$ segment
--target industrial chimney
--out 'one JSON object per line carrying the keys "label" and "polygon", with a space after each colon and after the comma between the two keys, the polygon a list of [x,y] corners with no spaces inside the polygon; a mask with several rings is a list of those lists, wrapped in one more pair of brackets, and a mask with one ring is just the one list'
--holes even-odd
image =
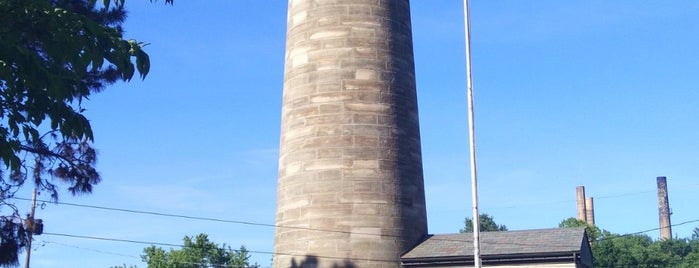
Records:
{"label": "industrial chimney", "polygon": [[594,209],[593,197],[588,197],[586,198],[585,199],[586,218],[586,222],[590,225],[595,226]]}
{"label": "industrial chimney", "polygon": [[577,186],[576,189],[576,193],[577,213],[577,218],[582,221],[587,221],[586,211],[585,196],[585,190],[584,186]]}
{"label": "industrial chimney", "polygon": [[664,240],[672,238],[672,234],[670,216],[671,214],[669,205],[666,176],[661,176],[657,178],[658,204],[659,214],[660,239]]}

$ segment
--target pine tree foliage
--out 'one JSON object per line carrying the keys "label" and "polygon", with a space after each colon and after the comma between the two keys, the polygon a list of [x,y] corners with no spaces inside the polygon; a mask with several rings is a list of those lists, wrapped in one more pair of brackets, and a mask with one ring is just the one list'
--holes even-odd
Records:
{"label": "pine tree foliage", "polygon": [[[498,231],[508,231],[507,227],[504,225],[498,225],[495,221],[493,217],[485,213],[479,215],[479,231],[483,232]],[[459,231],[462,233],[474,232],[473,223],[473,219],[469,217],[466,217],[464,223],[464,228]]]}

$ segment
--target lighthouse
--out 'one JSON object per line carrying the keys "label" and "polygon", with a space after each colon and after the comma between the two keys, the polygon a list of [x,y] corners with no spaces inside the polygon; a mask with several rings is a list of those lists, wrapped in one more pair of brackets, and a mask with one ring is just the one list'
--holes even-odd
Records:
{"label": "lighthouse", "polygon": [[400,255],[420,242],[427,235],[427,226],[418,116],[409,0],[288,0],[286,47],[282,112],[274,253],[273,267],[400,267]]}

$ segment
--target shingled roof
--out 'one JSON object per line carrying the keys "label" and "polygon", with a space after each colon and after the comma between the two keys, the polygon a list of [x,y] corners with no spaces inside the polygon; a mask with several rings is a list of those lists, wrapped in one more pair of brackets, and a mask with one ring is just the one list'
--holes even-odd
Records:
{"label": "shingled roof", "polygon": [[[489,260],[524,259],[528,258],[532,259],[553,258],[562,257],[571,258],[582,251],[589,251],[589,246],[584,227],[578,228],[564,228],[529,230],[513,231],[484,232],[480,233],[480,245],[481,258],[485,262]],[[473,233],[459,233],[457,234],[442,234],[430,235],[421,243],[403,255],[402,259],[404,263],[446,260],[472,261],[474,252],[473,245]]]}

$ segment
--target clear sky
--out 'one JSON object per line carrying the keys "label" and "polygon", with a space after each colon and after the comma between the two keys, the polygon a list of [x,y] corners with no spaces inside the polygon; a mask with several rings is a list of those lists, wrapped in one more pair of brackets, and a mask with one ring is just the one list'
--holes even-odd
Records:
{"label": "clear sky", "polygon": [[[673,224],[699,220],[697,210],[699,183],[699,21],[699,2],[693,0],[661,1],[472,0],[471,4],[480,208],[512,230],[556,227],[561,220],[576,215],[575,186],[586,185],[587,196],[595,197],[596,225],[616,233],[630,233],[659,227],[655,176],[667,176]],[[93,195],[73,197],[64,192],[60,202],[255,223],[244,224],[147,215],[50,203],[37,210],[37,217],[44,219],[47,234],[37,237],[31,263],[36,267],[107,267],[126,263],[145,267],[138,256],[147,245],[60,236],[73,235],[181,245],[183,236],[206,232],[213,241],[237,247],[243,245],[253,252],[272,252],[273,240],[274,223],[278,148],[286,21],[286,0],[251,0],[175,1],[175,5],[128,0],[127,36],[147,43],[153,66],[146,80],[117,84],[94,96],[86,105],[95,133],[103,182],[96,188]],[[462,0],[412,0],[412,12],[429,233],[454,233],[463,227],[464,217],[471,215]],[[698,221],[672,227],[675,235],[688,238]],[[269,268],[272,254],[252,253],[255,262]],[[29,208],[28,201],[18,201],[18,206]],[[658,230],[646,233],[657,239]]]}

